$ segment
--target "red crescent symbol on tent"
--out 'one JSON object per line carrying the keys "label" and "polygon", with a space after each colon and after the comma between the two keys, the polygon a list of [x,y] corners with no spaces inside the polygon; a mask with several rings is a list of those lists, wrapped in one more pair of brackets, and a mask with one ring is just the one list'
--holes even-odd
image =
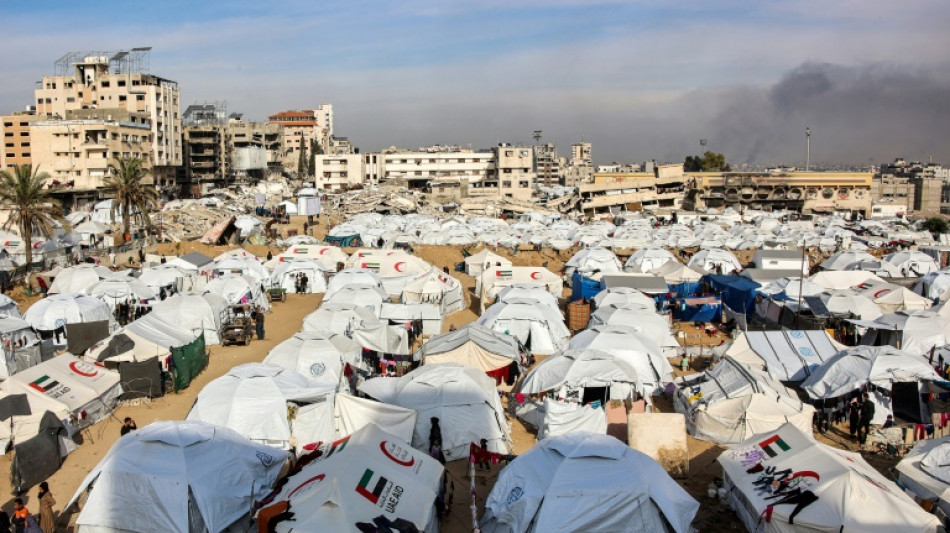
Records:
{"label": "red crescent symbol on tent", "polygon": [[388,452],[386,448],[386,441],[380,441],[380,448],[384,455],[397,464],[407,467],[411,467],[415,461],[415,457],[410,457],[410,461],[402,461],[398,459]]}
{"label": "red crescent symbol on tent", "polygon": [[288,499],[294,495],[295,493],[311,483],[315,483],[321,481],[325,478],[325,474],[320,474],[310,478],[305,481],[288,494],[287,497]]}
{"label": "red crescent symbol on tent", "polygon": [[394,269],[398,272],[404,272],[401,268],[400,270],[400,265],[403,265],[407,263],[403,262],[397,262],[396,264],[395,262]]}
{"label": "red crescent symbol on tent", "polygon": [[392,254],[395,252],[389,252],[385,255],[388,256],[394,255]]}
{"label": "red crescent symbol on tent", "polygon": [[327,250],[327,248],[324,248],[320,250],[319,255],[324,255]]}
{"label": "red crescent symbol on tent", "polygon": [[540,278],[540,272],[532,272],[530,276],[532,278],[530,279],[539,280]]}
{"label": "red crescent symbol on tent", "polygon": [[884,294],[891,292],[891,289],[882,289],[882,290],[875,292],[873,295],[874,298],[877,298]]}
{"label": "red crescent symbol on tent", "polygon": [[71,370],[81,376],[86,377],[92,377],[97,375],[98,371],[93,367],[92,372],[87,372],[83,370],[80,370],[78,366],[80,362],[78,361],[73,361],[68,365]]}

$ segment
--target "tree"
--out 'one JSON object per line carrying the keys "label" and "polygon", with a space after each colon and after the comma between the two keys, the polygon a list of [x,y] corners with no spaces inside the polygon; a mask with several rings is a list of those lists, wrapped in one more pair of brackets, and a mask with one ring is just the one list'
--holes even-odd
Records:
{"label": "tree", "polygon": [[19,228],[25,251],[27,264],[32,264],[32,239],[34,230],[48,238],[52,236],[55,222],[67,225],[59,202],[51,197],[49,190],[42,187],[50,175],[32,169],[30,164],[15,166],[12,173],[6,170],[0,171],[0,206],[9,216],[3,227],[5,230],[15,226]]}
{"label": "tree", "polygon": [[923,229],[929,231],[934,235],[946,233],[950,232],[950,225],[945,219],[937,217],[932,217],[925,220],[922,225]]}
{"label": "tree", "polygon": [[309,176],[315,176],[316,172],[316,166],[315,164],[317,151],[319,146],[318,142],[314,139],[311,143],[311,147],[309,159]]}
{"label": "tree", "polygon": [[307,161],[307,152],[306,145],[301,136],[300,146],[300,150],[298,162],[298,166],[297,170],[299,178],[303,178],[306,174],[308,168]]}
{"label": "tree", "polygon": [[108,165],[109,173],[104,180],[104,189],[113,194],[113,199],[111,213],[113,223],[115,223],[116,213],[121,209],[123,220],[124,235],[131,235],[131,222],[136,217],[143,226],[150,226],[149,211],[158,204],[158,191],[151,185],[143,182],[144,178],[150,174],[149,170],[144,168],[142,159],[130,157],[124,157]]}
{"label": "tree", "polygon": [[726,162],[724,154],[707,151],[701,156],[687,156],[684,162],[684,171],[691,172],[727,172],[732,169]]}

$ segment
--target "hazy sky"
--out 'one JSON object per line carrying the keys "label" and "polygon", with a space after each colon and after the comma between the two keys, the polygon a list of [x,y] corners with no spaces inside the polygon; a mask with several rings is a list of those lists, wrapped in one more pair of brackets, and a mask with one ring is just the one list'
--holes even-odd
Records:
{"label": "hazy sky", "polygon": [[34,83],[53,71],[53,62],[67,51],[120,49],[152,45],[151,72],[180,83],[183,107],[200,100],[227,100],[229,110],[258,121],[275,111],[333,103],[337,135],[347,136],[364,151],[445,143],[488,147],[499,141],[529,142],[535,128],[567,154],[570,143],[583,139],[593,143],[595,162],[656,160],[677,161],[698,150],[701,137],[731,162],[804,164],[805,126],[812,127],[812,162],[880,163],[898,157],[950,161],[950,3],[946,0],[777,0],[611,1],[607,0],[341,1],[120,2],[99,0],[92,2],[3,2],[0,8],[4,31],[0,33],[0,111],[11,112],[31,103]]}

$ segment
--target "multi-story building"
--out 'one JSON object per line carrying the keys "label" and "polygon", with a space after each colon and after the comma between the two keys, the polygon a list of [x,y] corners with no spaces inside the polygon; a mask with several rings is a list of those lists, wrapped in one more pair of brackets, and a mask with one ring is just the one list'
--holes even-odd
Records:
{"label": "multi-story building", "polygon": [[944,170],[938,162],[908,162],[899,157],[893,163],[883,164],[874,179],[872,190],[874,201],[884,204],[892,203],[906,205],[908,210],[929,213],[950,212],[950,201],[945,201],[945,197],[950,200],[950,191],[943,178]]}
{"label": "multi-story building", "polygon": [[622,211],[651,211],[659,209],[668,209],[675,210],[680,209],[685,190],[686,177],[684,173],[682,164],[656,166],[654,172],[624,172],[596,173],[593,177],[593,183],[579,185],[580,209],[587,217],[602,214],[616,214]]}
{"label": "multi-story building", "polygon": [[230,160],[225,126],[221,124],[202,124],[184,126],[184,158],[185,180],[192,196],[200,196],[210,189],[226,185],[227,179],[230,174]]}
{"label": "multi-story building", "polygon": [[333,113],[331,104],[322,104],[315,109],[282,111],[269,117],[269,123],[281,126],[283,134],[281,163],[287,172],[296,172],[301,150],[304,146],[309,154],[313,142],[317,141],[321,148],[322,153],[330,153],[330,143],[333,133]]}
{"label": "multi-story building", "polygon": [[354,151],[353,147],[347,137],[342,137],[332,136],[329,141],[329,148],[323,152],[329,154],[348,154]]}
{"label": "multi-story building", "polygon": [[570,162],[571,166],[580,167],[584,166],[589,167],[593,166],[592,157],[592,145],[588,142],[580,142],[572,144],[572,157]]}
{"label": "multi-story building", "polygon": [[69,52],[55,62],[55,75],[44,77],[35,91],[36,113],[51,115],[54,119],[65,119],[68,111],[89,110],[105,122],[110,122],[109,115],[118,115],[120,110],[128,113],[132,116],[147,115],[150,129],[150,166],[156,185],[162,188],[174,186],[176,170],[182,164],[181,127],[178,83],[148,73],[150,48],[135,48],[130,50],[106,52]]}
{"label": "multi-story building", "polygon": [[556,147],[552,142],[534,147],[534,168],[537,178],[537,183],[542,186],[549,187],[564,185],[563,179],[562,170],[566,163],[564,158],[559,156]]}
{"label": "multi-story building", "polygon": [[490,151],[475,151],[463,149],[456,146],[435,146],[412,151],[388,151],[381,154],[382,164],[380,170],[381,181],[390,181],[399,180],[405,183],[408,188],[425,189],[432,180],[448,178],[457,181],[464,179],[470,184],[478,183],[495,179],[494,153]]}
{"label": "multi-story building", "polygon": [[0,117],[0,137],[3,141],[3,148],[0,152],[0,169],[6,169],[22,165],[32,165],[32,154],[30,124],[40,120],[48,120],[48,116],[36,114],[31,110]]}
{"label": "multi-story building", "polygon": [[365,173],[362,154],[344,153],[342,154],[318,154],[315,159],[315,187],[327,191],[339,192],[354,186],[362,184],[365,177]]}
{"label": "multi-story building", "polygon": [[524,200],[530,200],[534,194],[535,181],[537,176],[533,169],[534,154],[530,147],[519,147],[506,144],[501,144],[493,148],[496,172],[495,179],[498,189],[498,195],[505,198],[514,198]]}
{"label": "multi-story building", "polygon": [[739,208],[747,206],[752,208],[770,210],[786,209],[806,213],[825,213],[837,211],[859,212],[866,216],[870,211],[872,200],[872,174],[865,172],[787,172],[765,173],[729,172],[687,173],[687,189],[683,204],[684,209],[691,210],[729,206]]}
{"label": "multi-story building", "polygon": [[[132,112],[120,109],[109,109],[106,116],[101,109],[64,110],[65,115],[62,119],[34,121],[30,124],[30,133],[33,164],[50,175],[49,186],[66,207],[72,209],[89,207],[102,197],[109,196],[102,190],[109,165],[120,158],[140,158],[147,170],[153,171],[152,158],[154,154],[152,139],[153,131],[150,114],[143,112]],[[154,184],[154,175],[149,175],[144,182]]]}

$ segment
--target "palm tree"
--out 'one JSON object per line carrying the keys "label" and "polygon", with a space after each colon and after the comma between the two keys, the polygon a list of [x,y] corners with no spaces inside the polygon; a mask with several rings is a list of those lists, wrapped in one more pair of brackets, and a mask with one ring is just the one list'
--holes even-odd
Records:
{"label": "palm tree", "polygon": [[120,206],[123,219],[124,235],[131,235],[131,220],[136,217],[143,226],[151,226],[148,214],[151,208],[158,203],[158,193],[152,185],[143,183],[144,178],[150,174],[149,170],[143,167],[143,162],[140,158],[124,157],[117,160],[115,164],[109,163],[109,175],[104,178],[104,189],[114,194],[111,212],[113,224]]}
{"label": "palm tree", "polygon": [[33,232],[37,231],[47,238],[52,237],[55,221],[67,226],[60,203],[50,195],[50,191],[44,188],[44,183],[50,177],[46,172],[40,173],[38,169],[33,170],[31,165],[25,164],[13,167],[13,174],[6,170],[0,170],[0,208],[7,212],[8,217],[2,228],[6,230],[16,225],[19,229],[25,250],[27,266],[32,263],[32,242]]}

